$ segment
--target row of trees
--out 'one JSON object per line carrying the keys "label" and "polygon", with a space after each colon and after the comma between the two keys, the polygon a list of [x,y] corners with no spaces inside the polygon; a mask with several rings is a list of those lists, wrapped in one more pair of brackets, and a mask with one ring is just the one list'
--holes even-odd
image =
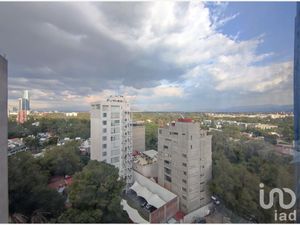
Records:
{"label": "row of trees", "polygon": [[[73,139],[76,137],[80,137],[86,139],[90,137],[90,122],[89,118],[76,118],[60,117],[56,118],[48,117],[37,117],[33,116],[23,124],[17,124],[15,118],[10,118],[8,125],[8,138],[17,138],[26,137],[30,135],[36,136],[39,132],[49,132],[55,135],[59,138],[63,138],[68,137]],[[35,126],[31,124],[38,121],[40,126]]]}

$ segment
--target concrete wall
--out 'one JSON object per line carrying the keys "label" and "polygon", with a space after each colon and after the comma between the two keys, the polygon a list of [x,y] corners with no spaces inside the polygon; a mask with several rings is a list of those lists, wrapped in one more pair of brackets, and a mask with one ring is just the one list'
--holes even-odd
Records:
{"label": "concrete wall", "polygon": [[155,177],[157,178],[158,174],[158,167],[157,162],[152,163],[147,165],[141,165],[138,163],[133,163],[133,169],[138,172],[144,176],[148,178]]}
{"label": "concrete wall", "polygon": [[0,55],[0,223],[8,223],[8,188],[7,165],[7,147],[8,143],[7,138],[7,109],[7,60]]}
{"label": "concrete wall", "polygon": [[145,151],[145,126],[143,125],[133,125],[132,128],[133,147],[133,150],[136,150],[141,152]]}
{"label": "concrete wall", "polygon": [[177,197],[170,201],[160,208],[156,210],[150,214],[150,223],[165,223],[170,219],[175,216],[179,209],[178,202],[179,204],[178,197]]}

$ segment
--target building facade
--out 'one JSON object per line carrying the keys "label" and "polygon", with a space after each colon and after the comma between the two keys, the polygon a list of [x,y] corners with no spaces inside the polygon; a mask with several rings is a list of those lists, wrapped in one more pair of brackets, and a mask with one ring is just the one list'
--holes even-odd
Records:
{"label": "building facade", "polygon": [[142,152],[145,151],[145,126],[143,121],[136,121],[132,123],[132,128],[133,146],[133,150]]}
{"label": "building facade", "polygon": [[127,186],[133,183],[132,166],[132,129],[131,122],[132,124],[130,105],[124,96],[111,96],[106,100],[98,103],[92,104],[91,115],[91,160],[96,160],[105,162],[113,165],[119,169],[119,175],[126,180]]}
{"label": "building facade", "polygon": [[208,188],[208,183],[212,177],[212,154],[211,135],[207,135],[206,131],[200,129],[200,123],[196,123],[189,119],[178,119],[178,122],[173,122],[168,126],[159,129],[158,138],[158,183],[179,196],[180,202],[180,210],[186,214],[206,205],[210,202],[210,196]]}
{"label": "building facade", "polygon": [[1,132],[0,133],[0,178],[1,176],[0,185],[0,223],[8,223],[8,177],[7,172],[8,174],[7,155],[7,146],[8,140],[7,133],[7,123],[8,125],[7,116],[7,61],[4,57],[0,55],[0,128]]}

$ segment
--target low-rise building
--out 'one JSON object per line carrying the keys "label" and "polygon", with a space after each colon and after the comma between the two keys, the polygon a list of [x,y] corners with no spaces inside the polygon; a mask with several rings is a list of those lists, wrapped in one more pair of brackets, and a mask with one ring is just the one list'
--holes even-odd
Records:
{"label": "low-rise building", "polygon": [[27,148],[23,142],[23,140],[19,138],[15,138],[13,139],[9,139],[8,142],[8,156],[14,155],[18,153],[18,152],[22,152],[27,151]]}
{"label": "low-rise building", "polygon": [[64,114],[66,115],[64,116],[69,117],[77,117],[78,113],[76,112],[69,112]]}
{"label": "low-rise building", "polygon": [[153,150],[147,150],[149,151],[140,152],[134,156],[133,161],[133,169],[144,176],[148,178],[152,178],[156,180],[157,180],[158,174],[157,154],[157,151]]}
{"label": "low-rise building", "polygon": [[135,223],[166,223],[173,218],[174,218],[179,208],[179,201],[177,196],[173,193],[162,187],[153,181],[134,171],[133,173],[134,177],[134,183],[124,195],[121,204],[123,208],[128,214],[131,220]]}

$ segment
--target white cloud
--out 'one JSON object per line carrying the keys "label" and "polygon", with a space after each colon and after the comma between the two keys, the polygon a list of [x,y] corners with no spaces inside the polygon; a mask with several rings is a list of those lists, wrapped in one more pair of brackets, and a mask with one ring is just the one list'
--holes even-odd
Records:
{"label": "white cloud", "polygon": [[[57,68],[46,65],[42,65],[32,69],[27,68],[26,72],[41,75],[48,78],[49,83],[44,83],[40,78],[19,78],[15,80],[11,79],[10,89],[14,88],[21,90],[23,80],[23,86],[26,90],[32,87],[36,95],[35,99],[40,107],[46,106],[39,98],[44,98],[46,93],[53,100],[49,104],[54,106],[63,103],[70,106],[78,106],[88,108],[90,103],[102,100],[111,95],[120,93],[127,95],[136,107],[144,110],[162,106],[170,111],[177,101],[182,101],[182,104],[191,104],[189,99],[196,101],[199,96],[199,92],[207,92],[215,96],[211,99],[221,98],[224,94],[236,95],[236,102],[243,102],[240,98],[253,94],[267,104],[291,103],[291,96],[292,62],[270,62],[270,58],[274,52],[258,53],[257,48],[263,44],[264,36],[259,36],[252,39],[242,41],[235,37],[224,34],[219,30],[226,23],[238,18],[238,13],[225,18],[223,13],[228,4],[216,4],[213,9],[208,8],[203,2],[180,2],[164,1],[162,2],[133,3],[123,12],[116,7],[112,7],[107,11],[104,5],[92,2],[82,3],[68,3],[66,8],[74,11],[74,21],[78,23],[78,30],[59,25],[63,20],[54,22],[44,21],[39,26],[40,35],[62,48],[69,48],[76,49],[75,53],[86,53],[84,60],[76,57],[74,61],[67,57],[63,61],[72,62],[64,67],[64,74],[57,73]],[[81,81],[77,81],[82,78],[82,83],[87,82],[89,74],[76,74],[77,83],[72,81],[73,72],[84,67],[89,72],[95,72],[95,76],[81,87]],[[122,48],[109,48],[101,42],[106,39],[111,40],[116,44],[120,44]],[[271,93],[279,92],[277,90],[288,91],[279,99],[274,100]],[[158,74],[155,69],[146,74],[148,67],[167,67]],[[113,69],[117,68],[123,63],[121,69],[112,72],[108,65],[104,63],[97,67],[102,61],[111,63]],[[131,84],[137,79],[145,79],[140,86]],[[89,56],[90,51],[101,53],[103,49],[103,55]],[[176,70],[181,72],[180,76],[171,73]],[[59,62],[58,66],[63,68],[64,62]],[[60,76],[62,80],[52,77],[53,75]],[[40,83],[41,94],[37,92]],[[87,64],[91,59],[95,64]],[[119,91],[112,88],[119,86]],[[99,90],[95,88],[99,82]],[[14,98],[16,93],[10,92]],[[212,108],[215,103],[211,102]]]}

